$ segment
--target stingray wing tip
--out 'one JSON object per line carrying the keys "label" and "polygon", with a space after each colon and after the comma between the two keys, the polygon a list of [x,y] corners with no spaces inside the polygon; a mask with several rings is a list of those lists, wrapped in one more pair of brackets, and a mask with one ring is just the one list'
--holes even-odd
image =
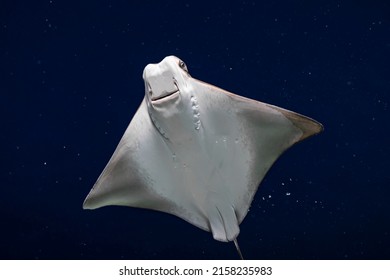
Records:
{"label": "stingray wing tip", "polygon": [[89,196],[89,194],[84,201],[82,207],[85,210],[92,210],[97,208],[91,200]]}

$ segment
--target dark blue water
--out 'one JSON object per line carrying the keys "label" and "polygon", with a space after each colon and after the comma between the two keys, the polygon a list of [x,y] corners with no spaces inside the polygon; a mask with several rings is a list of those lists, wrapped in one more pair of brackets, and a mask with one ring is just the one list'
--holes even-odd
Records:
{"label": "dark blue water", "polygon": [[166,56],[173,54],[186,61],[192,76],[241,95],[283,107],[310,116],[323,123],[325,129],[323,133],[293,147],[276,162],[260,187],[248,215],[242,224],[239,242],[245,258],[252,259],[390,259],[390,141],[389,122],[390,64],[390,6],[387,1],[245,1],[213,3],[170,1],[49,1],[2,1],[0,5],[0,94],[1,130],[0,259],[234,259],[238,257],[233,244],[214,241],[210,234],[166,213],[123,207],[108,207],[93,211],[82,211],[82,202],[105,165],[143,98],[144,86],[141,75],[145,64],[158,62]]}

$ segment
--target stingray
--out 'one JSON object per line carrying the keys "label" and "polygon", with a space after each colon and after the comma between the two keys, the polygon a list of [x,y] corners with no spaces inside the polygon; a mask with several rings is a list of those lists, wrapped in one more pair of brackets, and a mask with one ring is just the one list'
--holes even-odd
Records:
{"label": "stingray", "polygon": [[145,96],[108,163],[82,205],[84,209],[93,209],[110,205],[137,207],[156,210],[175,215],[204,230],[211,232],[214,239],[225,242],[234,241],[239,254],[242,256],[236,239],[240,231],[239,226],[247,214],[257,189],[270,167],[283,152],[294,144],[322,131],[324,127],[315,120],[288,110],[240,96],[191,77],[185,63],[175,56],[168,56],[159,63],[147,65],[144,70]]}

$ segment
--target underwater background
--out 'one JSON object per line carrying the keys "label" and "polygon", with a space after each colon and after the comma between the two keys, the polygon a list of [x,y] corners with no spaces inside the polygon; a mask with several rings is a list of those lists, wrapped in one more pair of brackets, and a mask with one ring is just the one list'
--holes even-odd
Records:
{"label": "underwater background", "polygon": [[17,1],[3,0],[0,4],[0,96],[1,128],[0,259],[238,259],[234,244],[215,241],[210,234],[172,215],[154,211],[124,207],[106,207],[92,211],[81,210],[83,201],[108,161],[144,96],[143,69],[147,64],[160,62],[166,55],[176,55],[185,61],[192,76],[240,95],[282,107],[314,118],[324,125],[324,132],[292,147],[277,160],[260,186],[247,216],[241,225],[238,241],[246,259],[390,259],[390,133],[389,129],[390,57],[390,3],[384,0],[358,1],[164,1]]}

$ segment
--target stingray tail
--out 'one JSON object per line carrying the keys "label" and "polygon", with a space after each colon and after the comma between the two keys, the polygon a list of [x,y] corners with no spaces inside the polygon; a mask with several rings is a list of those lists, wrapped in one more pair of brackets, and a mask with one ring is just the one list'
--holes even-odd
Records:
{"label": "stingray tail", "polygon": [[235,246],[239,255],[241,260],[245,260],[244,259],[239,246],[236,238],[235,237],[234,242]]}

